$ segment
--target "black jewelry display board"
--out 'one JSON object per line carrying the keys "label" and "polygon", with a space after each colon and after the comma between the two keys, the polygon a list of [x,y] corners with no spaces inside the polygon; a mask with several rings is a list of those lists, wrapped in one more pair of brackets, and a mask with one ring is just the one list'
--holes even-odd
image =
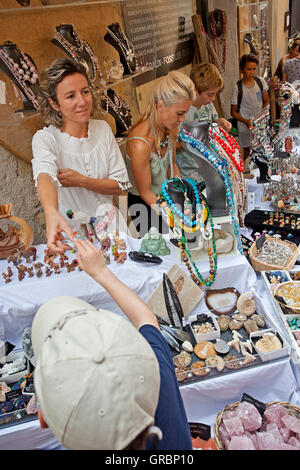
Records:
{"label": "black jewelry display board", "polygon": [[[157,78],[164,75],[169,71],[181,68],[192,62],[193,50],[193,26],[191,18],[193,14],[193,4],[192,0],[167,0],[163,1],[157,0],[148,0],[145,2],[138,0],[129,0],[122,7],[123,15],[127,34],[134,47],[136,58],[140,65],[148,65],[153,67]],[[139,86],[149,81],[153,80],[153,72],[135,78],[135,86]]]}

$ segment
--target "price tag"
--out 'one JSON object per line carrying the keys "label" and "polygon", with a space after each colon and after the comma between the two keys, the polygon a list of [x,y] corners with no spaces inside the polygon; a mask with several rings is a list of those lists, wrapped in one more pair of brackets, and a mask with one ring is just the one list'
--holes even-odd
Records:
{"label": "price tag", "polygon": [[264,234],[260,236],[256,241],[257,250],[260,251],[263,245],[266,240],[266,235]]}
{"label": "price tag", "polygon": [[22,393],[21,389],[16,389],[18,390],[13,390],[9,392],[5,393],[6,400],[8,401],[12,401],[14,399],[18,398]]}
{"label": "price tag", "polygon": [[257,400],[249,395],[245,393],[244,393],[241,401],[246,401],[253,404],[257,409],[262,416],[263,416],[266,409],[266,404]]}

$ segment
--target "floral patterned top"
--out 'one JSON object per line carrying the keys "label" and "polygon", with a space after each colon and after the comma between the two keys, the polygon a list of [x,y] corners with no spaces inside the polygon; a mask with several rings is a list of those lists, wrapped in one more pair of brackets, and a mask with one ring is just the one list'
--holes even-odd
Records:
{"label": "floral patterned top", "polygon": [[206,121],[214,122],[218,120],[218,114],[212,102],[210,104],[199,107],[191,106],[185,117],[185,121],[203,121],[208,120]]}

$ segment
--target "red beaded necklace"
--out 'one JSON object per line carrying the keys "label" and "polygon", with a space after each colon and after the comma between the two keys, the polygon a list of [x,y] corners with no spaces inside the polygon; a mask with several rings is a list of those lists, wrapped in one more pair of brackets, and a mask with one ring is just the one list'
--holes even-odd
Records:
{"label": "red beaded necklace", "polygon": [[[221,127],[219,127],[220,132],[223,134],[226,140],[225,140],[215,131],[212,132],[210,129],[209,133],[210,137],[214,139],[214,144],[222,148],[234,164],[236,168],[239,172],[244,172],[244,166],[241,157],[240,147],[235,139],[231,136]],[[238,154],[238,158],[236,158],[236,153]]]}

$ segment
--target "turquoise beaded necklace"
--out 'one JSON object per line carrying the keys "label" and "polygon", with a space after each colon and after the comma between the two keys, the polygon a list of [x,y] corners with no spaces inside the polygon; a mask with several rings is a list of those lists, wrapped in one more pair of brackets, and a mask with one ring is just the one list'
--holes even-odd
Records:
{"label": "turquoise beaded necklace", "polygon": [[219,174],[222,178],[224,185],[229,208],[229,212],[231,217],[231,222],[233,226],[234,232],[237,242],[238,249],[241,254],[243,254],[239,223],[237,218],[234,198],[229,172],[229,167],[228,162],[223,160],[215,154],[209,149],[199,140],[194,137],[192,133],[187,131],[184,128],[180,133],[180,140],[185,143],[189,144],[196,149],[209,161]]}
{"label": "turquoise beaded necklace", "polygon": [[[191,252],[187,247],[187,241],[186,237],[182,235],[178,240],[178,244],[181,252],[182,258],[186,265],[194,282],[200,286],[204,284],[208,287],[214,283],[217,273],[217,260],[216,247],[214,235],[214,226],[212,217],[203,195],[201,195],[202,199],[202,204],[200,199],[200,195],[195,181],[189,178],[173,178],[170,180],[165,181],[162,185],[160,193],[160,202],[165,201],[174,219],[176,227],[184,231],[195,232],[200,229],[201,234],[204,239],[208,240],[208,253],[210,268],[208,279],[204,279],[192,258]],[[169,194],[170,187],[179,190],[184,193],[184,207],[189,207],[190,212],[192,209],[192,204],[187,195],[188,190],[187,183],[192,189],[194,198],[196,205],[196,217],[190,217],[177,207]],[[205,210],[210,224],[210,230],[205,229]],[[188,199],[189,203],[185,204]]]}
{"label": "turquoise beaded necklace", "polygon": [[[202,206],[200,201],[200,197],[194,180],[181,178],[172,178],[171,180],[167,180],[162,184],[160,194],[162,198],[166,201],[173,214],[177,218],[179,218],[180,222],[187,226],[195,227],[197,224],[197,217],[189,217],[188,213],[192,212],[192,205],[191,201],[187,198],[187,189],[185,181],[191,185],[196,205],[196,214],[201,210]],[[185,200],[183,213],[176,205],[169,195],[168,188],[171,184],[173,188],[178,189],[184,193]]]}

